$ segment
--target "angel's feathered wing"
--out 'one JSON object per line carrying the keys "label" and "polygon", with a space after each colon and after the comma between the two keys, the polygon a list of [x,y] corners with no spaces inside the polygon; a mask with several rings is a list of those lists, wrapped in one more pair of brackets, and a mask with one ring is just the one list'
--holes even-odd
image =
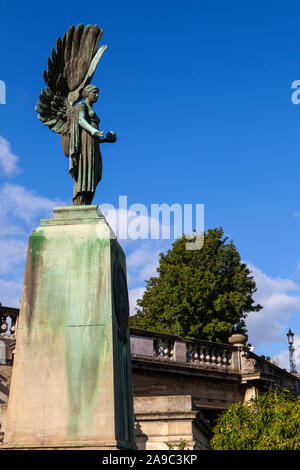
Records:
{"label": "angel's feathered wing", "polygon": [[48,70],[44,72],[43,77],[48,89],[41,91],[36,108],[38,114],[38,118],[53,131],[60,134],[68,134],[69,130],[69,117],[74,108],[73,105],[81,99],[81,93],[84,87],[90,83],[100,59],[107,46],[103,46],[97,50],[103,31],[97,26],[79,24],[75,27],[72,25],[62,39],[59,36],[56,43],[56,51],[52,48],[51,58],[48,59]]}

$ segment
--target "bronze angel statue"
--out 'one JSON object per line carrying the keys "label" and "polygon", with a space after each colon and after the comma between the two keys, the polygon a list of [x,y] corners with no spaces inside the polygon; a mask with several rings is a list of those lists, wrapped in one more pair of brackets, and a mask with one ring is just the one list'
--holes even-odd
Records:
{"label": "bronze angel statue", "polygon": [[60,134],[63,152],[69,159],[69,172],[74,180],[73,196],[72,205],[91,205],[96,188],[102,177],[102,159],[99,145],[104,142],[116,142],[116,134],[111,131],[104,136],[99,130],[99,124],[100,120],[93,109],[93,105],[98,100],[99,89],[90,83],[103,53],[107,46],[98,47],[103,31],[97,26],[79,24],[75,27],[71,26],[62,39],[58,37],[56,44],[56,50],[52,49],[51,58],[48,59],[48,71],[45,71],[43,77],[48,89],[41,91],[36,109],[39,119],[54,132]]}

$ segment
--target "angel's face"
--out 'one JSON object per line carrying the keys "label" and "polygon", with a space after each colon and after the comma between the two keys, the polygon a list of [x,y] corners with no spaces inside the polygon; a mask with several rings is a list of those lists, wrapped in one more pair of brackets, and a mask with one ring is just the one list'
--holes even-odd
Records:
{"label": "angel's face", "polygon": [[88,98],[91,103],[93,103],[97,102],[99,95],[99,90],[96,88],[94,88],[89,92],[88,97]]}

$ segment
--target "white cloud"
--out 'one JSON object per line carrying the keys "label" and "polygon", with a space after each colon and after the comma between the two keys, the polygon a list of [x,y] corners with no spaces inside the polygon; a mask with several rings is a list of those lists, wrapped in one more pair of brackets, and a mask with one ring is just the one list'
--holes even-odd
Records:
{"label": "white cloud", "polygon": [[279,276],[273,278],[268,276],[264,273],[258,268],[250,263],[247,264],[252,273],[255,278],[257,285],[263,287],[263,289],[258,289],[257,296],[265,297],[276,292],[300,291],[300,286],[293,281],[289,279],[284,279]]}
{"label": "white cloud", "polygon": [[12,272],[18,267],[24,264],[25,260],[29,233],[39,224],[38,216],[45,218],[51,215],[53,207],[62,204],[61,202],[49,199],[41,196],[19,185],[5,183],[0,190],[0,215],[1,219],[0,240],[0,272],[2,275]]}
{"label": "white cloud", "polygon": [[159,263],[159,254],[162,250],[161,243],[148,241],[142,244],[135,250],[130,253],[127,257],[127,265],[131,272],[131,276],[137,281],[144,281],[148,279],[152,276],[156,276],[157,274],[156,268],[158,267]]}
{"label": "white cloud", "polygon": [[256,302],[260,304],[264,307],[260,312],[253,312],[249,314],[246,321],[248,329],[249,343],[256,345],[276,341],[281,341],[284,336],[287,322],[292,314],[299,314],[300,310],[300,286],[290,279],[283,279],[278,276],[274,278],[268,276],[255,266],[248,263],[248,266],[252,273],[256,282],[257,287],[257,291],[254,296]]}
{"label": "white cloud", "polygon": [[5,306],[19,308],[20,306],[20,301],[22,293],[23,279],[24,278],[20,278],[12,280],[6,280],[0,278],[0,301],[4,307]]}
{"label": "white cloud", "polygon": [[145,290],[145,281],[151,279],[149,278],[158,275],[156,268],[159,266],[159,253],[170,247],[170,243],[163,240],[144,240],[144,241],[135,242],[136,248],[127,254],[126,262],[127,266],[128,285],[133,287],[129,292],[130,302],[130,313],[131,315],[135,314],[136,300],[142,297]]}
{"label": "white cloud", "polygon": [[39,214],[44,217],[50,216],[54,206],[58,206],[63,204],[63,202],[59,200],[53,200],[39,195],[35,192],[17,184],[13,184],[5,183],[0,190],[0,213],[1,217],[6,217],[10,219],[15,218],[21,219],[24,222],[29,224],[33,222]]}
{"label": "white cloud", "polygon": [[[151,210],[149,215],[148,210],[146,206],[142,204],[133,205],[126,209],[122,208],[116,208],[110,204],[103,204],[99,206],[99,208],[105,217],[116,236],[121,241],[123,246],[126,246],[130,244],[135,243],[139,240],[149,240],[153,239],[155,240],[165,238],[165,234],[173,233],[171,229],[168,225],[164,225],[156,218],[151,216]],[[139,206],[140,212],[138,210],[135,206]]]}
{"label": "white cloud", "polygon": [[0,274],[6,274],[14,271],[16,267],[21,265],[25,262],[27,246],[27,241],[23,240],[13,239],[3,240],[2,241],[0,237]]}
{"label": "white cloud", "polygon": [[[26,236],[27,232],[19,225],[15,223],[10,222],[12,221],[5,220],[5,222],[1,225],[0,234],[0,238],[9,237],[21,237]],[[3,217],[2,220],[4,220]]]}
{"label": "white cloud", "polygon": [[[0,237],[0,302],[4,305],[18,307],[21,294],[28,239],[29,235],[34,228],[39,225],[39,217],[46,218],[52,215],[52,210],[54,206],[63,205],[62,201],[49,199],[40,195],[35,192],[17,184],[4,183],[0,190],[0,216],[1,220]],[[2,166],[6,175],[16,173],[18,158],[11,153],[9,143],[0,137],[0,166]]]}
{"label": "white cloud", "polygon": [[137,288],[129,290],[129,299],[130,311],[130,315],[134,315],[136,312],[136,304],[137,300],[142,298],[144,293],[145,289],[144,287],[141,287]]}
{"label": "white cloud", "polygon": [[0,137],[0,167],[2,170],[5,176],[10,176],[14,174],[18,173],[21,171],[18,167],[18,163],[19,159],[17,156],[12,153],[10,143],[5,139],[1,136]]}

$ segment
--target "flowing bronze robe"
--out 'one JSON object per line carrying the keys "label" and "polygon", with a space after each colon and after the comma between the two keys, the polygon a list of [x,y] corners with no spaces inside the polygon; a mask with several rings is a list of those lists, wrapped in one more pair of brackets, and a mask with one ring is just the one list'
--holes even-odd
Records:
{"label": "flowing bronze robe", "polygon": [[80,125],[80,114],[84,116],[85,121],[94,129],[98,129],[100,120],[91,106],[89,106],[84,102],[80,102],[75,109],[71,121],[69,155],[69,172],[74,179],[73,196],[73,205],[91,204],[96,188],[102,177],[102,160],[99,141],[87,130]]}

